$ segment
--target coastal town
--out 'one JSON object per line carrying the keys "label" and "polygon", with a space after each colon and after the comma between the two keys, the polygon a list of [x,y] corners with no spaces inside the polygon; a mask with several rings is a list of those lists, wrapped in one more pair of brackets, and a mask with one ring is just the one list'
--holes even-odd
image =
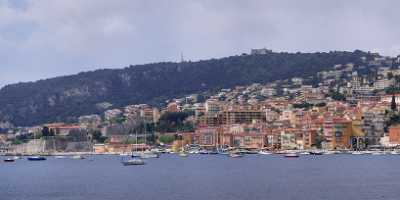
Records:
{"label": "coastal town", "polygon": [[[2,154],[22,155],[75,153],[80,152],[102,154],[125,154],[135,151],[156,149],[171,152],[211,153],[232,149],[253,152],[277,152],[287,150],[310,151],[320,150],[327,151],[349,151],[356,152],[376,150],[385,150],[396,151],[400,146],[400,57],[384,57],[370,52],[367,57],[363,57],[361,64],[350,63],[334,65],[330,71],[322,71],[310,77],[296,77],[264,84],[257,83],[178,97],[168,100],[163,107],[141,104],[128,105],[124,107],[114,108],[106,102],[99,106],[109,108],[104,113],[81,116],[77,122],[55,122],[29,127],[16,127],[8,122],[0,122],[0,150]],[[250,54],[261,55],[271,53],[269,49],[253,49]]]}

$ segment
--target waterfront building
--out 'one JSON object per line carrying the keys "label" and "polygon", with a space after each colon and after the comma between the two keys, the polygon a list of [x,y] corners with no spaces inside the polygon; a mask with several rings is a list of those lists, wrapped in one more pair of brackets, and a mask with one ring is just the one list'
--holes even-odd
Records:
{"label": "waterfront building", "polygon": [[390,126],[389,129],[389,141],[391,144],[400,145],[400,125],[393,125],[395,126]]}

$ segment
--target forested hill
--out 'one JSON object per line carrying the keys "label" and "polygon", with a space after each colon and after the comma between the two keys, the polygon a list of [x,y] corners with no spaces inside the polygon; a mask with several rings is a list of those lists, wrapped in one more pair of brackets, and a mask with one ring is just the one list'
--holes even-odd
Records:
{"label": "forested hill", "polygon": [[361,57],[369,55],[363,51],[347,52],[340,52],[336,51],[327,53],[269,53],[265,55],[248,55],[234,56],[218,59],[213,59],[195,62],[171,63],[158,63],[132,66],[122,69],[109,69],[80,73],[76,75],[60,77],[34,82],[14,84],[3,87],[0,91],[0,121],[7,121],[20,126],[31,125],[66,120],[74,120],[81,115],[97,113],[102,113],[107,102],[113,105],[114,108],[130,104],[143,103],[155,104],[163,101],[168,98],[218,88],[226,88],[238,85],[244,85],[256,82],[264,83],[279,79],[284,79],[292,77],[304,77],[315,74],[320,71],[330,69],[336,64],[346,64],[351,62],[357,65],[361,62]]}

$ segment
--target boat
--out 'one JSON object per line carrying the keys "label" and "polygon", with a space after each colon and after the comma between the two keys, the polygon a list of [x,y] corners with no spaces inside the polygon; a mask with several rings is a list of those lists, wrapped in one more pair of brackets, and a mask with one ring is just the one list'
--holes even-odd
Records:
{"label": "boat", "polygon": [[140,154],[140,158],[144,159],[155,158],[159,158],[159,154],[151,152],[152,151],[146,151],[148,152],[144,152]]}
{"label": "boat", "polygon": [[298,154],[294,153],[288,153],[284,155],[284,157],[289,158],[297,158],[300,156]]}
{"label": "boat", "polygon": [[199,153],[200,154],[209,154],[209,152],[208,151],[203,149],[204,150],[200,150]]}
{"label": "boat", "polygon": [[67,157],[64,156],[55,156],[56,159],[63,159]]}
{"label": "boat", "polygon": [[324,155],[328,155],[339,154],[339,152],[335,151],[323,151],[325,152],[320,152]]}
{"label": "boat", "polygon": [[85,157],[81,155],[75,155],[71,157],[72,159],[79,160],[85,159]]}
{"label": "boat", "polygon": [[30,161],[43,161],[48,160],[44,157],[42,156],[33,156],[26,158]]}
{"label": "boat", "polygon": [[15,156],[11,159],[17,160],[22,159],[18,156]]}
{"label": "boat", "polygon": [[199,150],[191,150],[187,153],[192,154],[199,154]]}
{"label": "boat", "polygon": [[323,155],[323,152],[319,151],[310,151],[309,154],[312,155]]}
{"label": "boat", "polygon": [[356,151],[352,152],[352,155],[363,155],[364,153],[360,151]]}
{"label": "boat", "polygon": [[122,159],[122,163],[124,166],[139,165],[144,165],[145,163],[142,159],[136,158],[129,158],[131,159],[123,160]]}
{"label": "boat", "polygon": [[11,158],[8,158],[4,159],[4,162],[15,162],[15,159]]}
{"label": "boat", "polygon": [[243,157],[243,154],[237,153],[232,153],[228,155],[232,158],[238,158]]}
{"label": "boat", "polygon": [[131,154],[127,153],[121,153],[118,155],[125,157],[125,156],[129,156]]}
{"label": "boat", "polygon": [[262,150],[258,152],[258,154],[265,155],[270,155],[273,153],[266,151],[262,151]]}
{"label": "boat", "polygon": [[136,143],[135,148],[136,148],[135,151],[132,151],[131,154],[130,158],[126,159],[122,158],[122,159],[121,163],[125,166],[142,165],[146,164],[145,163],[141,158],[141,155],[144,153],[139,153],[137,149],[137,141],[138,141],[137,137],[137,133],[136,131],[135,136]]}
{"label": "boat", "polygon": [[189,155],[183,151],[179,153],[179,156],[182,157],[187,157]]}
{"label": "boat", "polygon": [[302,155],[310,155],[312,153],[308,152],[302,152],[298,154]]}
{"label": "boat", "polygon": [[377,151],[376,152],[372,152],[371,155],[385,155],[381,152]]}

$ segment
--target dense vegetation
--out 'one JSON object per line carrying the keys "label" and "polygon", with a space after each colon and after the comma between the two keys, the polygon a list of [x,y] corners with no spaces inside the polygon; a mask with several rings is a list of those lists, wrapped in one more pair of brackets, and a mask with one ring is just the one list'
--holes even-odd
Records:
{"label": "dense vegetation", "polygon": [[107,107],[101,106],[108,102],[114,107],[118,107],[130,104],[143,103],[158,105],[169,98],[197,92],[248,84],[256,82],[262,83],[294,77],[307,77],[320,71],[330,69],[336,64],[345,64],[351,62],[357,65],[361,62],[360,57],[367,54],[358,50],[354,52],[302,53],[271,53],[264,55],[249,55],[235,56],[219,59],[213,59],[195,62],[174,63],[170,62],[131,66],[123,69],[108,69],[82,73],[75,75],[55,78],[33,82],[8,85],[0,90],[0,120],[9,121],[16,125],[32,125],[57,121],[75,121],[79,115],[102,113]]}

